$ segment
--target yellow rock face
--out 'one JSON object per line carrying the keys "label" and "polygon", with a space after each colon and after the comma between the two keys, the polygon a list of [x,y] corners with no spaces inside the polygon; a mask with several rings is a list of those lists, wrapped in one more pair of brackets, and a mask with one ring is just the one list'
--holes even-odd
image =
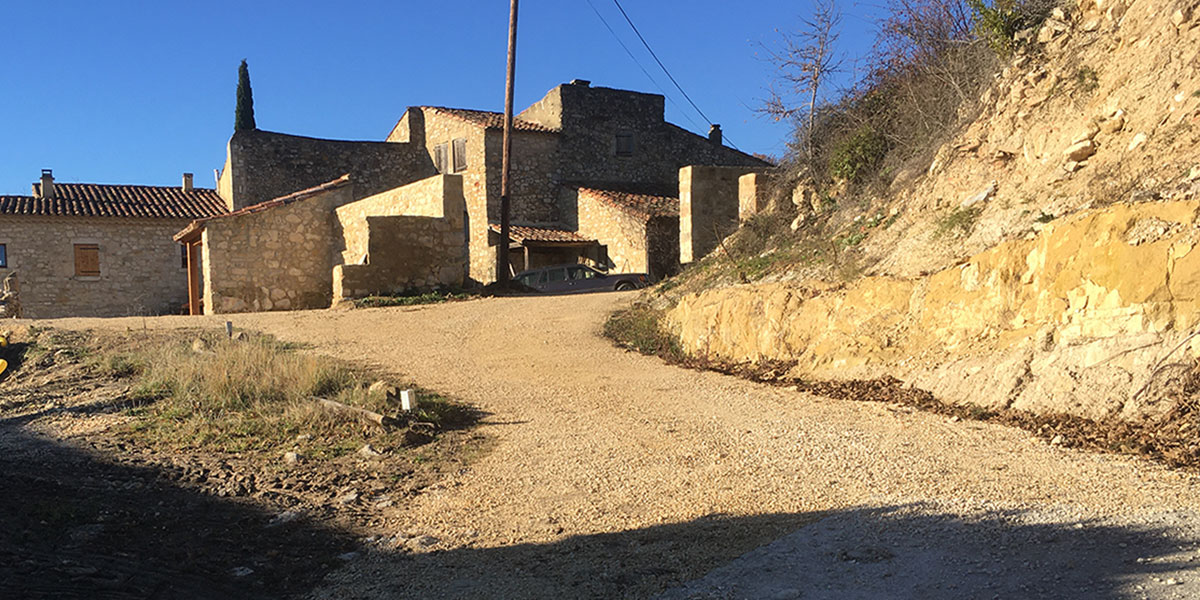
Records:
{"label": "yellow rock face", "polygon": [[[867,277],[842,288],[818,289],[781,284],[750,285],[708,291],[683,298],[668,314],[668,323],[690,353],[736,361],[797,360],[796,374],[823,377],[853,376],[864,370],[905,375],[932,370],[967,357],[1020,355],[1035,378],[1039,368],[1067,371],[1092,368],[1113,345],[1094,343],[1155,333],[1154,340],[1186,332],[1200,321],[1200,225],[1196,220],[1200,203],[1192,201],[1113,206],[1050,224],[1033,239],[1006,242],[970,258],[965,263],[917,280]],[[1102,410],[1087,406],[1085,400],[1070,398],[1061,403],[1050,402],[1039,410],[1062,410],[1094,416],[1133,409],[1109,398]],[[988,398],[980,404],[1020,404],[1024,380],[1015,386],[1007,403]],[[1140,386],[1137,372],[1112,374],[1129,386]],[[1045,389],[1071,396],[1058,383]],[[1012,379],[1021,379],[1022,370],[1014,367]],[[1119,368],[1121,363],[1105,362],[1105,369]],[[1088,353],[1077,349],[1092,343]]]}

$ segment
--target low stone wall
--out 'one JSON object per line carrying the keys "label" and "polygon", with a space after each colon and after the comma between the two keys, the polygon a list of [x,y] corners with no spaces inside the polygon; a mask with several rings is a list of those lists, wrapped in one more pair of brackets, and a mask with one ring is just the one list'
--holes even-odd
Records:
{"label": "low stone wall", "polygon": [[[23,316],[29,318],[50,318],[74,316],[108,317],[112,316],[176,314],[187,301],[187,280],[179,245],[172,241],[172,235],[187,224],[186,220],[64,217],[0,216],[0,244],[5,244],[8,266],[0,269],[0,280],[13,272],[18,273]],[[74,246],[78,243],[99,245],[100,276],[76,277]]]}
{"label": "low stone wall", "polygon": [[735,361],[796,360],[795,375],[833,378],[893,375],[931,391],[944,400],[1049,413],[1062,412],[1094,418],[1142,419],[1162,414],[1175,406],[1169,395],[1136,392],[1155,389],[1155,364],[1190,361],[1200,353],[1200,338],[1169,354],[1200,322],[1200,203],[1192,201],[1114,206],[1050,223],[1033,239],[1006,242],[949,269],[918,279],[868,277],[843,287],[819,283],[740,286],[686,296],[668,315],[668,321],[688,352]]}
{"label": "low stone wall", "polygon": [[332,259],[335,250],[334,209],[353,200],[353,187],[348,185],[324,191],[291,203],[259,212],[216,218],[206,222],[202,241],[205,314],[211,314],[329,307],[332,299]]}
{"label": "low stone wall", "polygon": [[333,292],[335,304],[349,299],[375,295],[395,294],[412,291],[425,291],[441,287],[462,287],[465,275],[465,261],[461,224],[448,219],[406,216],[388,216],[384,217],[367,217],[369,236],[369,264],[337,264],[333,271]]}

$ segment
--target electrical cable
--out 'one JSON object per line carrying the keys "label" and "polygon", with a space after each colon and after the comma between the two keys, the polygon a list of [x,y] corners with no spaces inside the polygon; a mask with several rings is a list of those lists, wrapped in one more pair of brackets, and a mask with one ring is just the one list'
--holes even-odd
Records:
{"label": "electrical cable", "polygon": [[613,37],[643,73],[653,84],[656,88],[664,97],[669,102],[678,109],[680,109],[680,114],[694,126],[698,128],[701,126],[685,112],[681,108],[670,96],[654,77],[651,75],[634,54],[615,32],[615,31],[595,6],[591,0],[586,0],[593,11]]}
{"label": "electrical cable", "polygon": [[[618,0],[613,0],[613,2],[626,20],[644,46],[670,80],[693,108],[708,124],[713,125],[713,123],[703,112],[683,89],[655,53],[621,5]],[[739,150],[736,145],[726,138],[725,140],[734,148]]]}

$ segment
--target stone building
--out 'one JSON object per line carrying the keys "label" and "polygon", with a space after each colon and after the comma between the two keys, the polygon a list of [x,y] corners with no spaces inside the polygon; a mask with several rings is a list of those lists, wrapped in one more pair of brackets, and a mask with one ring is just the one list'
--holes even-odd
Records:
{"label": "stone building", "polygon": [[20,306],[20,316],[32,318],[87,316],[151,315],[180,312],[187,298],[187,272],[179,246],[171,241],[171,235],[192,220],[227,212],[223,202],[214,189],[193,188],[191,174],[184,174],[181,187],[56,183],[51,171],[45,170],[29,196],[0,196],[0,279],[20,291],[12,306]]}
{"label": "stone building", "polygon": [[[325,140],[261,131],[237,131],[228,143],[226,161],[217,183],[228,214],[199,221],[176,236],[194,255],[193,281],[204,281],[204,291],[193,291],[193,309],[217,312],[327,306],[343,298],[441,286],[467,286],[491,283],[497,276],[503,115],[495,112],[428,106],[409,107],[383,142]],[[683,256],[703,255],[712,237],[738,225],[737,175],[767,170],[768,163],[723,145],[718,125],[704,138],[665,121],[663,96],[594,86],[578,80],[558,86],[514,118],[511,194],[511,271],[564,262],[587,262],[615,272],[647,272],[657,279],[676,272]],[[279,273],[293,248],[309,258],[304,265],[288,263],[286,277]],[[687,176],[690,193],[681,197],[681,174]],[[694,239],[702,246],[682,248]],[[725,180],[733,176],[732,194]]]}

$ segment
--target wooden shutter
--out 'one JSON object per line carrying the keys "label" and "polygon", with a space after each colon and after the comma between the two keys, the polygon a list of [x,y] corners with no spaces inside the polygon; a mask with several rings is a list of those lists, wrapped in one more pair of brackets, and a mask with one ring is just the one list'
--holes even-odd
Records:
{"label": "wooden shutter", "polygon": [[434,147],[434,164],[435,168],[438,173],[444,173],[446,170],[446,162],[447,144],[443,143]]}
{"label": "wooden shutter", "polygon": [[452,144],[453,164],[453,172],[459,172],[463,171],[467,168],[466,145],[466,138],[458,138],[453,140]]}
{"label": "wooden shutter", "polygon": [[74,244],[75,272],[75,276],[100,276],[99,246],[97,244]]}
{"label": "wooden shutter", "polygon": [[634,153],[634,138],[632,132],[618,132],[616,135],[616,149],[615,154],[619,157],[631,157]]}

